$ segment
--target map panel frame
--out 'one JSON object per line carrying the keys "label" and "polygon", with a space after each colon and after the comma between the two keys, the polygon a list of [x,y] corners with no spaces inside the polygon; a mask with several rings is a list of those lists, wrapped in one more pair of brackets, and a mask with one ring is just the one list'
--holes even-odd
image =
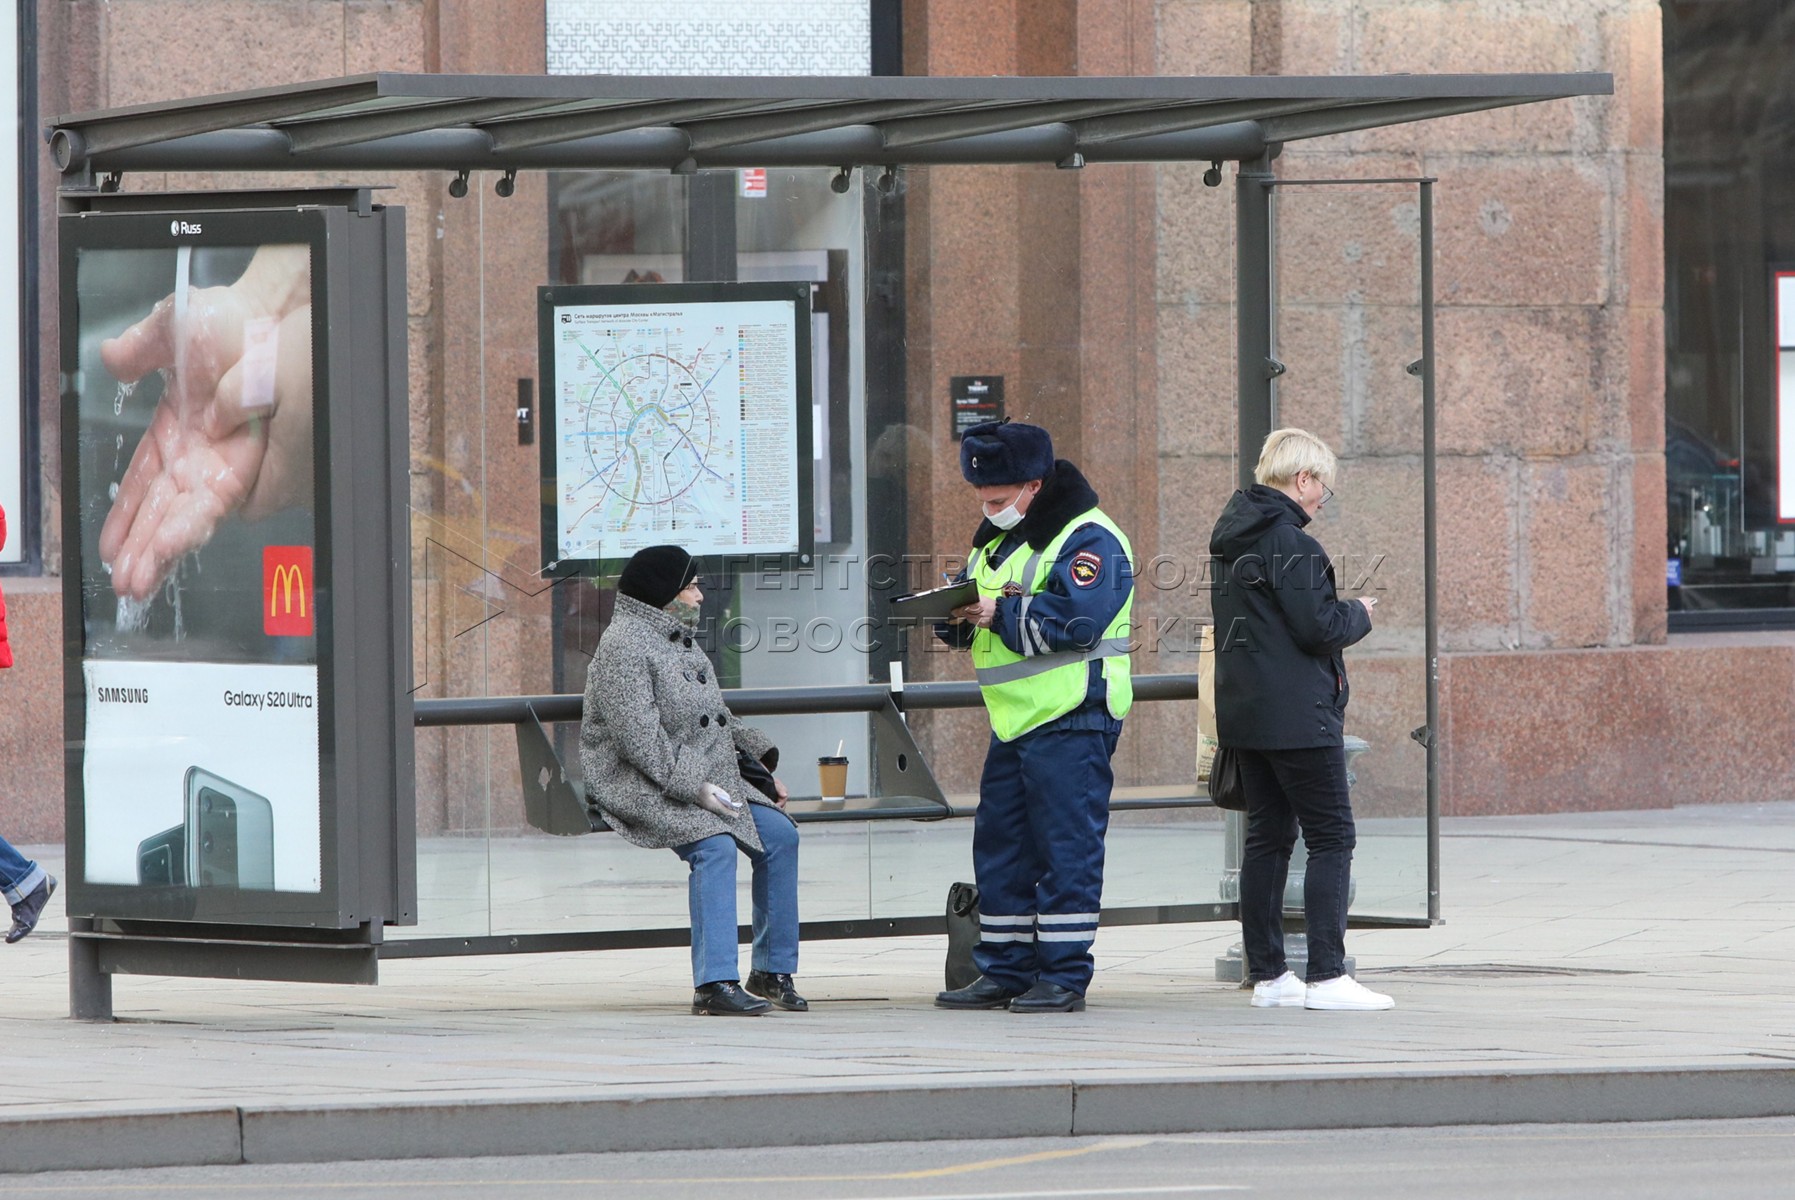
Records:
{"label": "map panel frame", "polygon": [[[670,542],[690,549],[706,573],[722,573],[735,564],[788,571],[809,570],[815,559],[811,328],[811,281],[546,285],[538,288],[542,574],[546,577],[614,575],[640,546]],[[760,367],[746,368],[745,343],[716,343],[714,334],[748,311],[758,314]],[[587,368],[564,341],[576,325],[598,336],[603,310],[630,310],[615,327],[606,325]],[[572,437],[589,446],[629,445],[631,452],[593,458],[570,472],[569,463],[581,454]],[[593,389],[571,403],[562,393],[589,383]],[[624,363],[632,369],[621,378],[611,370]],[[723,519],[732,513],[740,522],[732,531]],[[562,417],[581,422],[577,433]],[[775,474],[765,469],[776,456]]]}

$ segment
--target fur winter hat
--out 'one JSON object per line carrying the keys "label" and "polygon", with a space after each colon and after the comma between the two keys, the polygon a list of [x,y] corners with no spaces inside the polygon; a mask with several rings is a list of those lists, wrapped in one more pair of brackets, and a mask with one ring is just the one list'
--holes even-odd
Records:
{"label": "fur winter hat", "polygon": [[1035,425],[1004,420],[981,423],[966,430],[961,439],[960,456],[963,475],[968,482],[978,486],[1017,484],[1047,477],[1053,470],[1054,454],[1050,436],[1044,428]]}

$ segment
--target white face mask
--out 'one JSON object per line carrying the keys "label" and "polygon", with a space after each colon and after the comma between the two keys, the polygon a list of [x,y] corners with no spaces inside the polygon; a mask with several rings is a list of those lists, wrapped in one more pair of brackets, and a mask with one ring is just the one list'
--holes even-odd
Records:
{"label": "white face mask", "polygon": [[1007,531],[1013,529],[1023,518],[1023,513],[1017,510],[1016,503],[1021,497],[1024,491],[1019,491],[1016,498],[1011,501],[1009,505],[999,512],[988,516],[988,520],[999,530]]}

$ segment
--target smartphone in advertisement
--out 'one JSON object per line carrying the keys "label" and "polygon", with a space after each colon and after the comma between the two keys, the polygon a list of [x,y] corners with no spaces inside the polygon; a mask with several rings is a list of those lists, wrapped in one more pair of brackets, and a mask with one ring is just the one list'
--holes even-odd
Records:
{"label": "smartphone in advertisement", "polygon": [[268,798],[196,766],[188,768],[185,784],[187,821],[186,870],[189,883],[199,887],[233,887],[244,890],[273,890],[275,885],[272,810]]}
{"label": "smartphone in advertisement", "polygon": [[183,887],[187,885],[187,826],[183,823],[144,839],[139,843],[137,852],[138,882],[140,886]]}

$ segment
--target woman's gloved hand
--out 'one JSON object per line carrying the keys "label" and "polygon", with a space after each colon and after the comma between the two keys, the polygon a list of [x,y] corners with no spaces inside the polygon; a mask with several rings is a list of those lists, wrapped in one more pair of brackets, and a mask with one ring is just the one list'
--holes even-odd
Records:
{"label": "woman's gloved hand", "polygon": [[743,803],[715,785],[707,782],[700,785],[698,804],[703,808],[719,816],[727,817],[739,813],[742,809]]}

